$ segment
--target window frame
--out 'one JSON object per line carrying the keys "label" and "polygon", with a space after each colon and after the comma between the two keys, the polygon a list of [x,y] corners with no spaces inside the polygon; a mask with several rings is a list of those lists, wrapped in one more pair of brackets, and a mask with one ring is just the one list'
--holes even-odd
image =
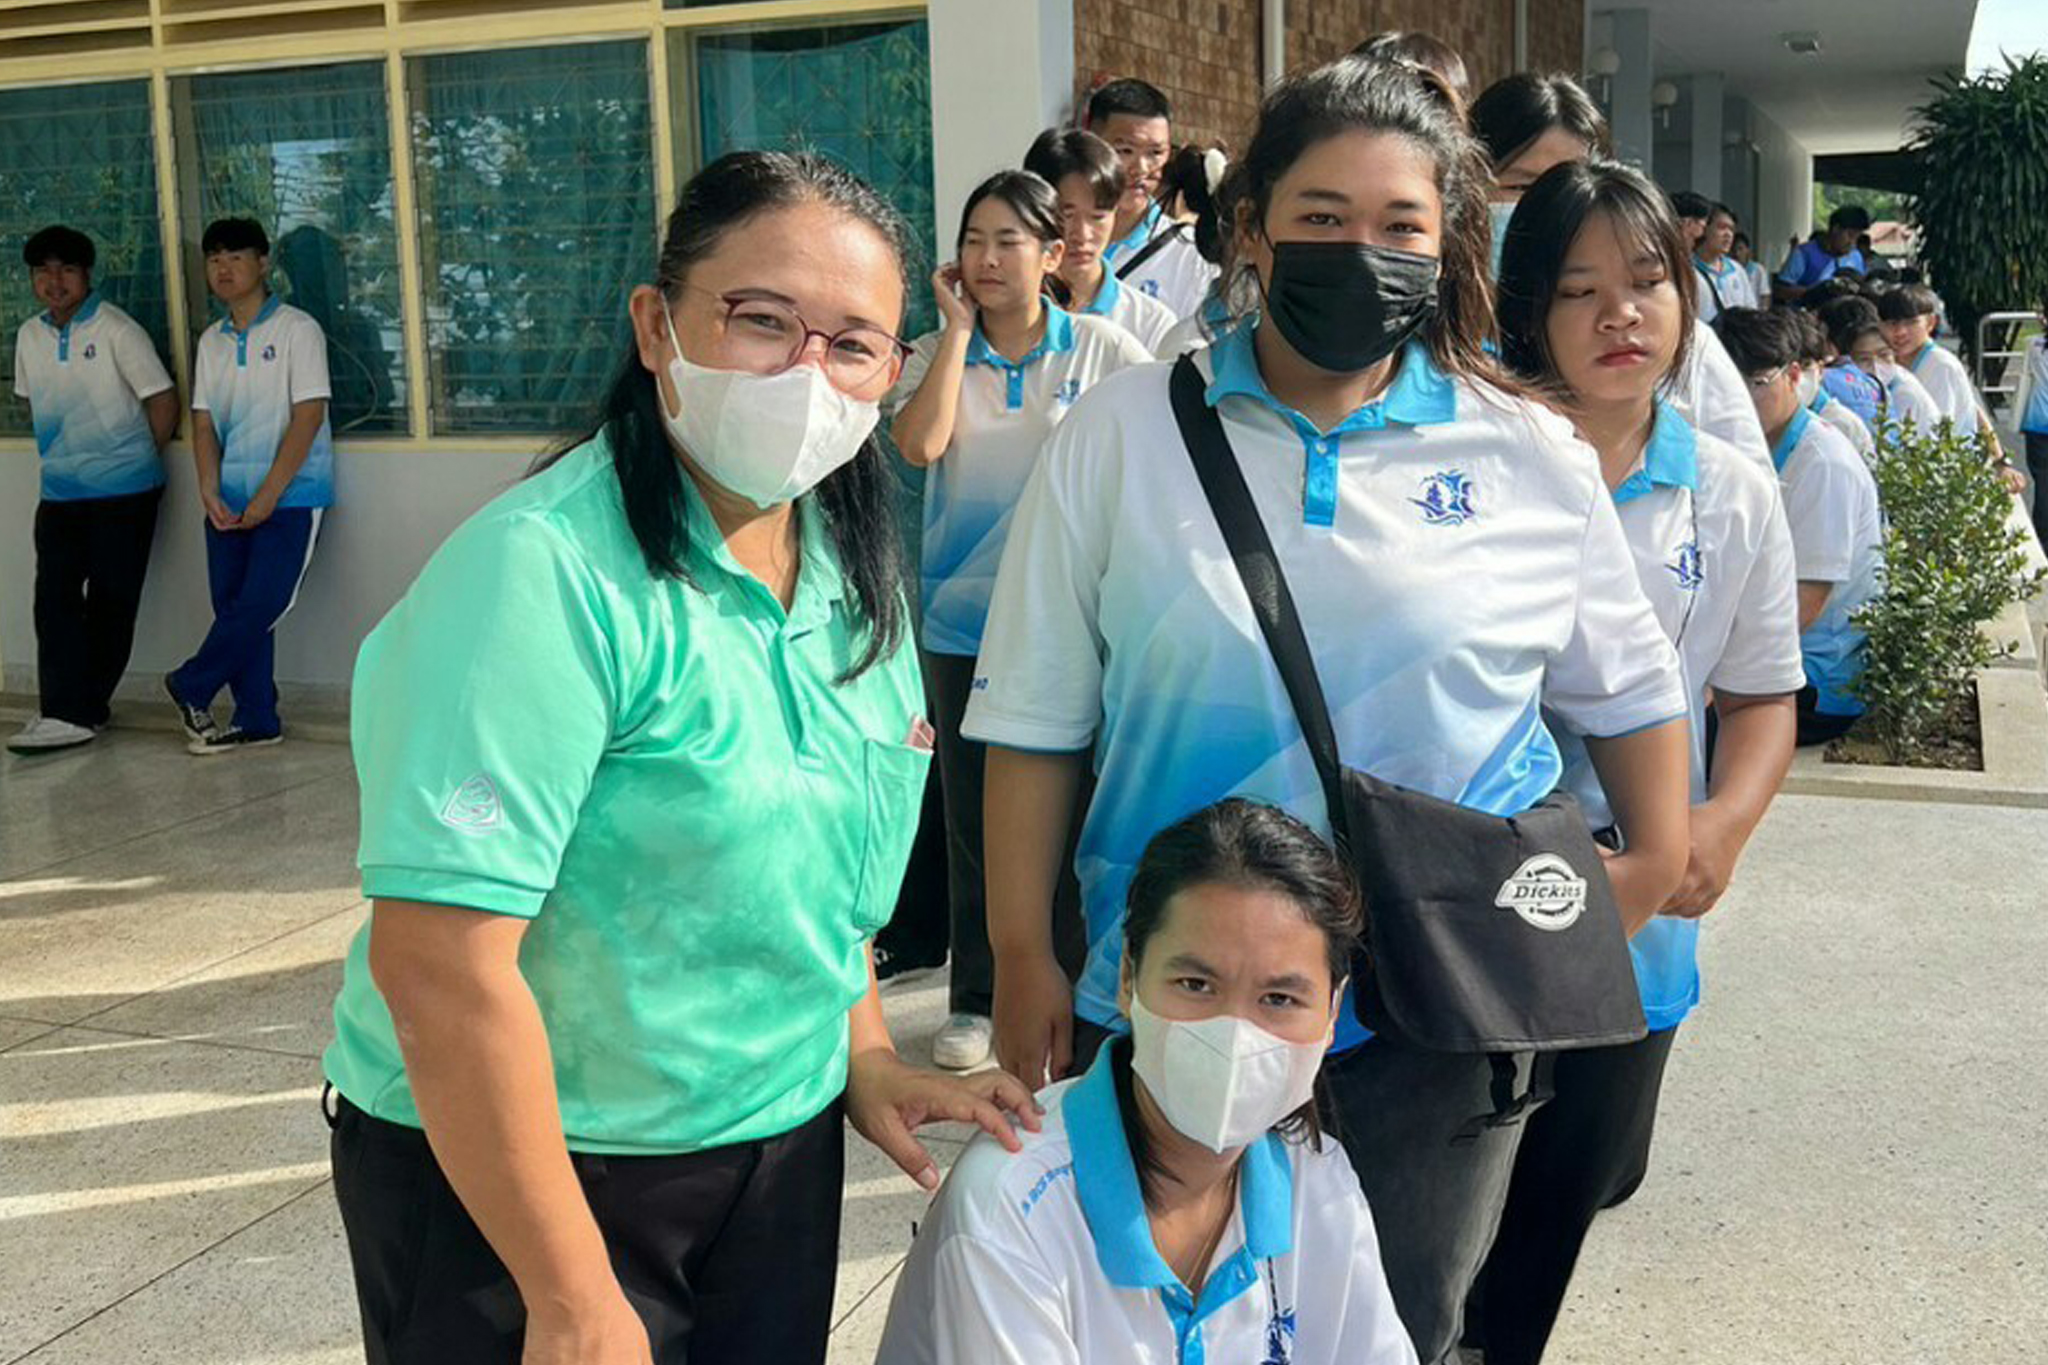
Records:
{"label": "window frame", "polygon": [[[658,0],[531,6],[512,0],[495,7],[482,0],[452,0],[449,13],[415,15],[423,0],[382,0],[382,27],[261,36],[226,36],[205,42],[179,41],[175,28],[218,18],[226,28],[242,8],[222,0],[219,9],[152,20],[147,47],[98,50],[83,31],[79,50],[9,58],[0,89],[27,89],[125,79],[149,80],[167,320],[175,351],[165,359],[189,408],[192,360],[190,346],[176,344],[192,336],[190,277],[196,245],[181,240],[184,193],[179,115],[171,82],[182,77],[367,61],[383,62],[397,235],[407,392],[405,430],[336,438],[336,451],[534,455],[559,438],[560,433],[445,435],[432,432],[423,273],[406,62],[419,57],[637,39],[647,43],[655,219],[649,230],[659,231],[694,154],[691,73],[671,71],[673,31],[855,22],[926,16],[931,0],[739,0],[671,9]],[[33,452],[33,437],[0,435],[0,453]],[[168,450],[182,456],[190,452],[189,418]],[[479,19],[488,19],[493,35],[488,42],[474,38]]]}

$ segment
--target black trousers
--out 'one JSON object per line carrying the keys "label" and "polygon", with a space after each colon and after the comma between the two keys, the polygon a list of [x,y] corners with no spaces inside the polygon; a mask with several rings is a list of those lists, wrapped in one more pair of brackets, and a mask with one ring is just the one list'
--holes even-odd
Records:
{"label": "black trousers", "polygon": [[1677,1028],[1652,1033],[1637,1043],[1557,1054],[1552,1099],[1528,1119],[1495,1240],[1467,1307],[1466,1344],[1483,1348],[1487,1365],[1536,1365],[1543,1357],[1587,1234],[1598,1213],[1631,1197],[1646,1176],[1662,1081]]}
{"label": "black trousers", "polygon": [[1816,687],[1808,686],[1801,689],[1796,698],[1796,746],[1803,747],[1828,743],[1846,733],[1854,724],[1857,717],[1818,713],[1815,707],[1818,695]]}
{"label": "black trousers", "polygon": [[[984,854],[985,744],[961,736],[960,727],[972,690],[976,658],[926,652],[922,656],[944,803],[951,934],[950,1011],[985,1016],[991,1014],[994,976],[993,954],[988,933]],[[1078,882],[1073,871],[1075,843],[1092,784],[1084,781],[1055,896],[1053,928],[1057,957],[1072,979],[1085,963],[1086,948]]]}
{"label": "black trousers", "polygon": [[[814,1119],[778,1137],[676,1157],[571,1157],[622,1289],[648,1326],[655,1365],[810,1365],[825,1359],[836,1276],[844,1159],[842,1110],[837,1102]],[[351,1255],[369,1365],[519,1365],[526,1315],[516,1285],[444,1177],[421,1131],[371,1118],[337,1095],[331,1146],[335,1188]]]}
{"label": "black trousers", "polygon": [[934,771],[924,790],[918,825],[906,871],[890,920],[876,936],[875,946],[915,962],[943,962],[947,955],[950,932],[948,862],[942,773]]}
{"label": "black trousers", "polygon": [[2030,481],[2031,519],[2036,534],[2044,548],[2048,548],[2048,434],[2029,432],[2024,434],[2025,460]]}
{"label": "black trousers", "polygon": [[159,489],[133,495],[70,501],[42,501],[37,509],[33,530],[37,559],[34,595],[41,710],[44,716],[86,727],[104,726],[110,716],[110,700],[128,664],[162,493]]}

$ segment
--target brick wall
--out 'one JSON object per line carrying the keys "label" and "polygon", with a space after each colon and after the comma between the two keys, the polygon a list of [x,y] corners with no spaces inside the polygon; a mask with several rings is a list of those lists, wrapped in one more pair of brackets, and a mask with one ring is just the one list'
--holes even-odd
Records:
{"label": "brick wall", "polygon": [[[1175,104],[1177,140],[1222,140],[1241,149],[1257,109],[1263,60],[1260,52],[1261,8],[1259,0],[1074,0],[1078,99],[1100,82],[1118,75],[1136,75],[1159,86]],[[1368,34],[1390,27],[1429,30],[1461,50],[1476,91],[1512,69],[1514,0],[1295,0],[1287,6],[1289,67],[1317,64],[1341,56]],[[1536,70],[1579,70],[1583,37],[1582,0],[1529,0],[1531,20],[1530,63]]]}

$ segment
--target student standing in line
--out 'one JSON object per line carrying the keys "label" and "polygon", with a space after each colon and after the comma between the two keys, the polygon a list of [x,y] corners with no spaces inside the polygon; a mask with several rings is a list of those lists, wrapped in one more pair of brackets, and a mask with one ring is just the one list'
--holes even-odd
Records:
{"label": "student standing in line", "polygon": [[[1487,814],[1518,813],[1553,790],[1562,768],[1542,706],[1587,739],[1629,849],[1607,865],[1630,923],[1645,921],[1676,889],[1686,861],[1686,700],[1675,657],[1645,599],[1593,457],[1555,414],[1516,394],[1485,353],[1490,329],[1485,162],[1440,80],[1407,65],[1350,59],[1295,76],[1268,95],[1243,163],[1236,251],[1265,301],[1261,312],[1191,357],[1293,593],[1346,765]],[[988,743],[988,917],[997,957],[998,1059],[1028,1084],[1065,1076],[1122,1026],[1117,985],[1126,890],[1147,838],[1183,814],[1235,794],[1275,802],[1321,830],[1331,827],[1318,771],[1172,413],[1172,366],[1147,366],[1105,380],[1052,436],[1017,513],[991,610],[964,732]],[[1492,1062],[1368,1034],[1346,1003],[1328,1073],[1345,1143],[1372,1207],[1394,1300],[1427,1365],[1452,1358],[1467,1292],[1497,1217],[1521,1128],[1468,1122],[1497,1111]],[[1075,864],[1084,885],[1092,952],[1076,991],[1052,951],[1052,908],[1065,840],[1091,756],[1097,780]]]}
{"label": "student standing in line", "polygon": [[1921,284],[1907,284],[1888,289],[1877,300],[1879,320],[1894,360],[1916,378],[1929,393],[1941,415],[1949,418],[1959,435],[1980,429],[1995,438],[1995,433],[1964,362],[1933,339],[1940,312],[1940,300],[1933,290]]}
{"label": "student standing in line", "polygon": [[[2030,338],[2023,357],[2019,388],[2015,401],[2024,442],[2030,488],[2032,522],[2038,539],[2048,550],[2048,331]],[[2044,329],[2048,329],[2048,303],[2043,303],[2040,314]]]}
{"label": "student standing in line", "polygon": [[[1785,775],[1794,751],[1794,696],[1803,685],[1792,543],[1772,473],[1726,443],[1693,428],[1665,399],[1692,336],[1693,267],[1662,192],[1639,173],[1609,162],[1568,163],[1544,176],[1521,200],[1507,238],[1499,286],[1503,356],[1515,373],[1556,399],[1597,453],[1642,585],[1680,658],[1692,711],[1690,852],[1686,880],[1629,942],[1650,1034],[1638,1043],[1563,1052],[1555,1059],[1553,1098],[1528,1118],[1501,1224],[1468,1314],[1465,1344],[1483,1349],[1487,1365],[1539,1365],[1586,1235],[1599,1211],[1627,1197],[1645,1177],[1665,1066],[1678,1028],[1701,998],[1696,952],[1701,918],[1718,902]],[[1566,782],[1597,831],[1610,822],[1608,803],[1582,748],[1566,740]],[[1708,696],[1718,721],[1710,782],[1704,740]]]}
{"label": "student standing in line", "polygon": [[949,1018],[933,1039],[933,1059],[941,1067],[963,1071],[984,1064],[990,1052],[992,978],[983,865],[984,747],[960,734],[992,592],[1012,516],[1046,439],[1088,389],[1120,369],[1149,362],[1152,356],[1128,331],[1101,317],[1071,315],[1045,296],[1063,262],[1064,242],[1054,189],[1036,174],[1014,170],[993,176],[968,196],[954,262],[935,274],[933,285],[943,325],[917,342],[890,397],[893,440],[908,463],[927,469],[922,568],[922,640],[926,684],[934,717],[946,808],[952,932]]}
{"label": "student standing in line", "polygon": [[1883,528],[1877,487],[1868,466],[1844,438],[1800,401],[1802,336],[1799,322],[1781,310],[1731,310],[1718,327],[1753,392],[1761,421],[1769,435],[1793,542],[1798,580],[1800,642],[1807,684],[1798,695],[1798,744],[1821,744],[1846,732],[1865,708],[1849,689],[1862,670],[1864,633],[1852,624],[1852,614],[1879,591],[1883,554]]}
{"label": "student standing in line", "polygon": [[[1493,230],[1493,258],[1497,263],[1508,222],[1522,193],[1544,173],[1560,162],[1585,159],[1608,145],[1608,130],[1604,116],[1585,90],[1568,76],[1516,73],[1490,86],[1471,107],[1471,125],[1493,163],[1494,181],[1490,194]],[[1697,427],[1750,453],[1762,465],[1769,452],[1745,387],[1711,328],[1699,321],[1687,350],[1688,361],[1670,397],[1679,412]]]}
{"label": "student standing in line", "polygon": [[1347,869],[1309,828],[1272,806],[1229,799],[1189,816],[1152,838],[1132,879],[1118,990],[1134,1036],[1102,1048],[1085,1074],[1046,1090],[1044,1127],[1015,1156],[978,1137],[959,1158],[922,1226],[892,1296],[878,1359],[892,1365],[1107,1365],[1174,1360],[1315,1365],[1412,1365],[1416,1358],[1389,1296],[1369,1210],[1348,1162],[1319,1119],[1317,1081],[1362,925],[1357,892]]}
{"label": "student standing in line", "polygon": [[1869,212],[1860,205],[1849,204],[1834,209],[1825,230],[1795,246],[1776,282],[1773,296],[1783,303],[1798,303],[1809,290],[1835,278],[1839,272],[1848,271],[1860,276],[1869,271],[1870,263],[1856,243],[1870,225]]}
{"label": "student standing in line", "polygon": [[1769,274],[1760,260],[1755,257],[1753,243],[1746,232],[1739,230],[1734,233],[1729,253],[1743,269],[1750,285],[1750,294],[1757,307],[1769,307],[1772,300]]}
{"label": "student standing in line", "polygon": [[846,1122],[930,1190],[939,1177],[912,1130],[934,1119],[970,1120],[1015,1149],[1005,1109],[1036,1127],[1029,1093],[996,1072],[963,1081],[906,1066],[891,1046],[866,945],[891,912],[931,759],[875,422],[899,365],[909,228],[872,188],[823,157],[744,151],[719,158],[685,184],[658,255],[657,281],[630,294],[631,340],[593,433],[458,528],[363,647],[355,675],[353,743],[362,789],[362,869],[373,916],[350,950],[325,1069],[338,1093],[332,1159],[370,1359],[404,1365],[816,1365],[825,1358],[838,1260]]}
{"label": "student standing in line", "polygon": [[1730,254],[1735,233],[1734,212],[1725,205],[1709,201],[1703,228],[1693,252],[1693,261],[1701,290],[1700,317],[1709,324],[1723,307],[1759,307],[1744,269]]}
{"label": "student standing in line", "polygon": [[15,397],[28,404],[40,465],[40,498],[35,517],[35,619],[40,710],[7,744],[16,753],[50,753],[90,743],[109,719],[111,697],[127,669],[165,478],[161,452],[177,430],[178,406],[176,390],[144,329],[93,290],[94,244],[82,231],[54,224],[31,235],[22,249],[33,292],[46,311],[26,320],[17,332],[13,380]]}
{"label": "student standing in line", "polygon": [[1124,172],[1108,143],[1084,130],[1047,129],[1033,142],[1022,167],[1054,187],[1065,249],[1057,271],[1068,292],[1067,307],[1077,315],[1100,317],[1120,325],[1155,356],[1177,320],[1173,312],[1156,298],[1120,282],[1104,265],[1103,253],[1111,239],[1116,212],[1124,193]]}
{"label": "student standing in line", "polygon": [[[194,754],[212,757],[279,743],[284,738],[274,674],[275,627],[295,602],[315,548],[322,517],[334,500],[333,452],[328,416],[330,389],[325,336],[316,320],[269,293],[269,239],[260,224],[230,217],[209,225],[201,239],[209,287],[227,315],[203,332],[195,349],[192,440],[202,506],[214,623],[196,653],[164,679]],[[231,691],[236,706],[231,726],[219,729],[210,709],[223,687]]]}
{"label": "student standing in line", "polygon": [[1834,354],[1826,330],[1811,310],[1803,308],[1777,310],[1798,323],[1802,341],[1799,392],[1802,405],[1842,434],[1868,463],[1876,458],[1876,443],[1870,427],[1844,403],[1822,385],[1822,377]]}
{"label": "student standing in line", "polygon": [[1162,92],[1144,81],[1125,77],[1105,84],[1088,99],[1084,123],[1087,130],[1106,140],[1122,163],[1126,177],[1125,195],[1118,208],[1113,239],[1102,255],[1104,264],[1126,284],[1158,299],[1180,320],[1196,312],[1206,296],[1216,271],[1196,250],[1188,224],[1167,217],[1158,198],[1163,171],[1172,155],[1171,106]]}
{"label": "student standing in line", "polygon": [[1874,318],[1858,308],[1835,309],[1830,304],[1814,312],[1817,320],[1827,334],[1830,356],[1822,374],[1822,391],[1850,410],[1869,429],[1874,439],[1886,428],[1888,399],[1884,386],[1875,376],[1877,358],[1885,348],[1882,333]]}
{"label": "student standing in line", "polygon": [[1833,298],[1819,310],[1819,316],[1845,361],[1877,384],[1880,392],[1879,432],[1886,427],[1901,428],[1909,424],[1922,436],[1933,435],[1943,415],[1932,396],[1919,381],[1894,361],[1875,303],[1861,294]]}

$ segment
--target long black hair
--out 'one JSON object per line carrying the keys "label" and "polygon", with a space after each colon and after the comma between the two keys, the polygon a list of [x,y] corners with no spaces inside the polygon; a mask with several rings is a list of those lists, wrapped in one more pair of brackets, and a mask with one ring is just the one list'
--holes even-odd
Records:
{"label": "long black hair", "polygon": [[[1179,892],[1204,884],[1276,892],[1295,905],[1305,920],[1324,934],[1327,964],[1333,985],[1343,980],[1363,937],[1363,906],[1357,886],[1344,862],[1311,828],[1275,806],[1241,798],[1228,798],[1191,814],[1156,834],[1146,847],[1127,892],[1123,953],[1135,972],[1150,942],[1164,924],[1170,901]],[[1128,1041],[1115,1040],[1111,1061],[1119,1109],[1136,1169],[1149,1197],[1165,1173],[1139,1122]],[[1315,1097],[1274,1126],[1284,1137],[1320,1148],[1322,1126]]]}
{"label": "long black hair", "polygon": [[1503,243],[1499,283],[1499,307],[1502,357],[1513,372],[1539,387],[1556,392],[1562,388],[1561,371],[1548,345],[1547,322],[1564,265],[1574,240],[1594,217],[1606,217],[1626,246],[1658,257],[1678,298],[1680,313],[1676,351],[1659,387],[1669,387],[1683,371],[1691,351],[1697,307],[1690,255],[1667,196],[1642,173],[1616,162],[1597,159],[1561,163],[1545,173],[1525,192],[1511,219]]}
{"label": "long black hair", "polygon": [[[813,201],[827,205],[870,227],[887,242],[905,279],[915,250],[908,226],[894,208],[865,182],[829,158],[807,153],[741,151],[720,157],[687,181],[668,220],[656,268],[656,286],[671,306],[679,299],[691,267],[717,250],[728,235],[761,214]],[[578,446],[602,436],[607,442],[621,489],[627,521],[652,575],[696,584],[688,565],[690,487],[667,432],[657,381],[629,345],[589,433],[548,456],[532,471],[538,473]],[[908,629],[901,558],[892,518],[890,477],[872,436],[853,459],[822,481],[813,494],[854,599],[866,641],[838,681],[847,683],[896,651]]]}
{"label": "long black hair", "polygon": [[[1004,170],[988,177],[969,194],[962,209],[956,241],[956,254],[965,241],[970,219],[976,208],[989,199],[994,199],[1009,208],[1021,222],[1025,230],[1047,250],[1065,240],[1059,217],[1057,192],[1045,177],[1030,170]],[[1071,288],[1055,274],[1047,273],[1042,289],[1063,307],[1072,300]]]}
{"label": "long black hair", "polygon": [[1605,152],[1610,138],[1607,123],[1597,104],[1578,82],[1566,75],[1526,73],[1511,74],[1489,86],[1470,106],[1470,124],[1496,171],[1512,161],[1551,128],[1560,129],[1581,140],[1595,153]]}
{"label": "long black hair", "polygon": [[1432,158],[1443,221],[1437,308],[1419,335],[1439,370],[1454,377],[1506,382],[1485,351],[1493,326],[1493,304],[1490,286],[1491,221],[1486,198],[1490,177],[1484,155],[1466,129],[1457,97],[1437,74],[1409,62],[1351,56],[1288,78],[1265,97],[1251,142],[1239,167],[1239,224],[1261,234],[1277,183],[1313,145],[1350,131],[1382,132],[1404,137]]}

